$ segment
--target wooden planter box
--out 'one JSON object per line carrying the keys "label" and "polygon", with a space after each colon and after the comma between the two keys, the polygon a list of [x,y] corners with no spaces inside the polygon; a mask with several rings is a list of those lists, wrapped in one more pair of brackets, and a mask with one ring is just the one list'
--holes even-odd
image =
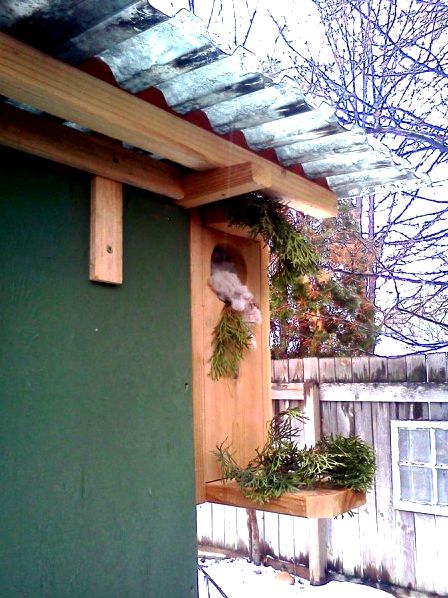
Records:
{"label": "wooden planter box", "polygon": [[208,502],[247,508],[254,508],[265,511],[308,518],[332,518],[365,504],[366,500],[365,493],[342,488],[335,489],[323,488],[308,490],[303,490],[293,493],[285,493],[280,498],[261,505],[253,502],[243,496],[236,482],[224,482],[218,481],[207,483],[206,488],[206,497]]}

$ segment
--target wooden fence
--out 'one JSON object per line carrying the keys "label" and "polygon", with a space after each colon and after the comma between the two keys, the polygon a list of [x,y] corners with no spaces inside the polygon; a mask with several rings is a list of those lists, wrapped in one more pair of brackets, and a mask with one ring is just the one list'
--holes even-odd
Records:
{"label": "wooden fence", "polygon": [[[345,575],[389,583],[418,591],[432,592],[439,596],[448,596],[448,516],[412,512],[394,509],[393,500],[391,441],[391,420],[425,420],[448,421],[448,381],[447,354],[393,358],[366,357],[352,358],[314,358],[275,361],[272,365],[272,379],[274,411],[301,404],[304,382],[315,382],[319,387],[322,434],[358,435],[373,445],[377,456],[377,470],[375,486],[368,496],[367,504],[358,510],[353,517],[347,516],[330,521],[328,525],[328,569]],[[266,554],[297,564],[308,564],[309,520],[257,511],[262,547]],[[249,548],[246,511],[242,509],[206,504],[198,507],[198,539],[201,544],[246,554]]]}

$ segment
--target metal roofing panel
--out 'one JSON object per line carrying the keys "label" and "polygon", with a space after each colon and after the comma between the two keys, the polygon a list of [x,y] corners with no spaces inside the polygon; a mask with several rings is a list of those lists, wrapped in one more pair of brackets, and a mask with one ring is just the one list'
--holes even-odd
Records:
{"label": "metal roofing panel", "polygon": [[204,109],[214,130],[220,133],[227,133],[232,130],[244,130],[251,127],[275,121],[282,118],[312,110],[306,102],[303,94],[293,80],[287,80],[276,85],[268,86],[262,89],[243,96],[235,97]]}
{"label": "metal roofing panel", "polygon": [[295,82],[288,78],[278,83],[264,74],[256,57],[241,47],[227,54],[212,40],[203,22],[184,9],[171,18],[144,1],[132,2],[128,0],[84,0],[81,4],[76,0],[7,0],[0,15],[0,28],[72,64],[94,57],[101,58],[110,68],[119,86],[135,94],[150,87],[158,88],[171,108],[181,114],[200,109],[206,114],[213,129],[221,135],[241,130],[253,151],[274,149],[280,163],[287,167],[300,164],[308,178],[326,178],[329,187],[342,197],[372,192],[374,187],[390,183],[394,189],[421,183],[407,163],[394,157],[385,147],[367,138],[365,132],[357,126],[349,130],[339,123],[333,110],[328,105],[315,108],[309,104]]}

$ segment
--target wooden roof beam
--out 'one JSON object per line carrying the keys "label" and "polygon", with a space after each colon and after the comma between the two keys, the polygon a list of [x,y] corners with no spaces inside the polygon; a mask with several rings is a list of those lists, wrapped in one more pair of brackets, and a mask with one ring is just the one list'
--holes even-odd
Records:
{"label": "wooden roof beam", "polygon": [[128,184],[177,200],[184,198],[184,191],[181,182],[185,170],[125,149],[115,141],[105,138],[86,134],[69,127],[51,122],[46,119],[5,104],[0,104],[0,144],[54,161],[123,183]]}
{"label": "wooden roof beam", "polygon": [[4,34],[0,34],[0,94],[93,130],[150,152],[159,154],[172,161],[197,171],[229,167],[249,163],[262,170],[271,180],[268,193],[289,202],[296,209],[321,217],[334,215],[336,211],[336,197],[333,192],[316,184],[208,131],[202,129],[113,86],[59,61]]}

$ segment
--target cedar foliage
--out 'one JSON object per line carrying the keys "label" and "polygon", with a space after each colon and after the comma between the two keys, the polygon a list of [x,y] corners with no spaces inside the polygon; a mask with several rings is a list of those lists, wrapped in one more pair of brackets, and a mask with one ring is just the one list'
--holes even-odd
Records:
{"label": "cedar foliage", "polygon": [[212,356],[210,360],[210,370],[209,375],[215,381],[223,377],[229,378],[233,378],[237,376],[240,362],[242,359],[245,351],[249,349],[252,336],[252,332],[250,326],[244,322],[240,314],[232,309],[230,305],[226,304],[222,311],[221,317],[213,332],[213,336],[212,345],[213,349]]}
{"label": "cedar foliage", "polygon": [[370,446],[358,437],[344,437],[340,435],[324,437],[313,447],[300,449],[295,442],[300,431],[292,425],[294,420],[305,421],[299,409],[291,408],[274,417],[268,424],[266,442],[262,449],[256,451],[256,457],[244,468],[238,465],[231,453],[230,447],[223,444],[217,447],[215,454],[221,467],[223,479],[235,479],[246,498],[261,504],[280,497],[284,492],[293,492],[303,488],[324,487],[339,487],[350,488],[357,491],[368,491],[373,484],[376,466],[374,451]]}

